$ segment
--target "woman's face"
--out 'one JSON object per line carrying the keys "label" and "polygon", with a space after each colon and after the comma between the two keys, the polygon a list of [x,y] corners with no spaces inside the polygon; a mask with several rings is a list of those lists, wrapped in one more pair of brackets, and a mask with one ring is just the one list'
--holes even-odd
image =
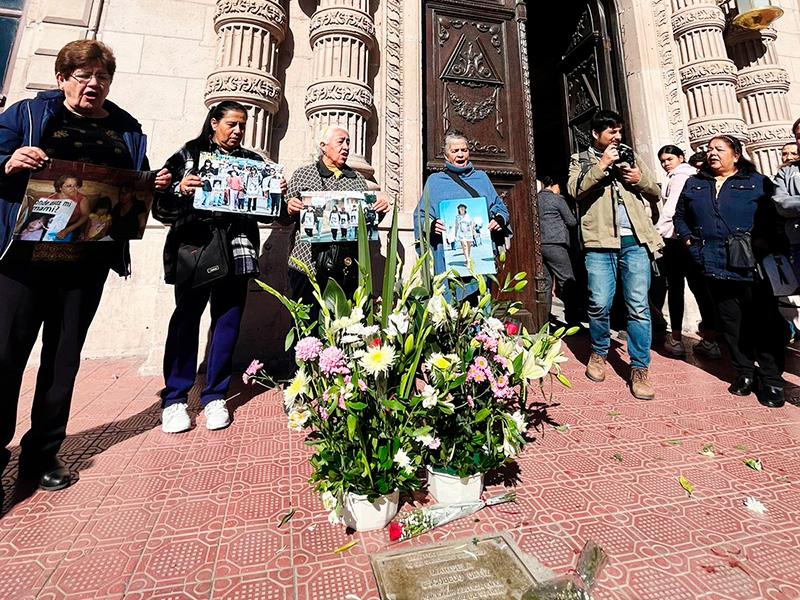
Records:
{"label": "woman's face", "polygon": [[121,188],[119,192],[119,202],[123,204],[127,204],[132,200],[133,196],[133,191],[128,188]]}
{"label": "woman's face", "polygon": [[65,77],[61,74],[57,74],[56,77],[59,89],[65,94],[65,103],[69,109],[80,115],[88,117],[96,117],[105,115],[103,104],[109,92],[112,79],[105,66],[100,63],[94,63],[75,69],[69,76]]}
{"label": "woman's face", "polygon": [[458,212],[461,216],[462,215],[466,214],[466,208],[462,206],[459,206],[458,208]]}
{"label": "woman's face", "polygon": [[212,119],[210,123],[214,132],[213,139],[216,144],[226,151],[231,151],[239,147],[245,134],[247,118],[245,113],[238,111],[229,111],[222,116],[220,120]]}
{"label": "woman's face", "polygon": [[78,181],[74,178],[70,177],[65,180],[61,187],[60,193],[64,196],[70,198],[74,198],[77,196],[79,188]]}
{"label": "woman's face", "polygon": [[665,172],[669,173],[673,170],[680,164],[684,161],[684,157],[680,157],[674,154],[664,153],[659,157],[661,165]]}
{"label": "woman's face", "polygon": [[468,146],[467,141],[463,139],[458,139],[451,141],[448,147],[445,151],[445,157],[448,162],[457,167],[466,167],[469,162],[470,156],[470,152]]}
{"label": "woman's face", "polygon": [[28,226],[27,226],[26,230],[30,232],[42,229],[44,226],[43,219],[36,219],[29,222]]}
{"label": "woman's face", "polygon": [[723,138],[716,138],[711,140],[707,152],[707,162],[709,167],[715,174],[728,173],[734,170],[736,163],[741,156],[734,151],[731,144]]}

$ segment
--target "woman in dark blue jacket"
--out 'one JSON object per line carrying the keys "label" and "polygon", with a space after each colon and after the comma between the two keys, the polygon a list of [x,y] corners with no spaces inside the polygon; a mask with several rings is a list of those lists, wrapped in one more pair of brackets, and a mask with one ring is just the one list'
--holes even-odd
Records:
{"label": "woman in dark blue jacket", "polygon": [[[147,170],[146,138],[135,118],[106,99],[115,72],[115,58],[108,46],[93,40],[80,40],[67,44],[57,55],[55,66],[58,89],[39,93],[34,99],[17,102],[0,115],[0,308],[0,473],[5,469],[11,455],[6,448],[13,438],[23,372],[40,329],[42,333],[42,348],[31,414],[31,428],[21,440],[20,477],[38,482],[40,488],[50,491],[65,488],[71,483],[70,472],[56,458],[65,436],[74,384],[79,369],[81,350],[102,295],[110,267],[125,275],[129,274],[128,242],[82,243],[46,243],[12,240],[27,186],[29,171],[42,167],[49,158],[76,161],[115,168]],[[167,171],[160,172],[156,180],[157,187],[166,187],[171,179]]]}
{"label": "woman in dark blue jacket", "polygon": [[749,396],[757,382],[756,392],[760,403],[771,408],[784,405],[784,381],[781,376],[784,366],[785,327],[768,283],[758,277],[756,267],[740,268],[733,266],[727,241],[734,234],[738,234],[751,243],[756,258],[781,249],[782,231],[772,200],[773,185],[768,178],[756,172],[755,167],[742,157],[742,144],[735,138],[727,135],[714,137],[709,144],[706,164],[697,175],[688,179],[679,200],[673,221],[678,237],[705,273],[709,291],[718,311],[720,331],[724,334],[738,378],[729,388],[730,393],[741,396]]}

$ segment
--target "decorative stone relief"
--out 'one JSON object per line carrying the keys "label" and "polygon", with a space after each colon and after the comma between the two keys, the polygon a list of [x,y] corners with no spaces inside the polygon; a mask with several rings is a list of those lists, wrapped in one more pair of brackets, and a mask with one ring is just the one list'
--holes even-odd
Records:
{"label": "decorative stone relief", "polygon": [[503,82],[491,61],[480,39],[468,39],[466,35],[462,35],[457,45],[440,76],[442,80],[455,81],[463,85],[473,86],[492,85],[502,86]]}
{"label": "decorative stone relief", "polygon": [[366,158],[367,126],[372,111],[373,93],[369,79],[370,51],[376,43],[374,23],[369,11],[369,0],[321,0],[318,8],[312,17],[309,29],[309,36],[314,56],[313,82],[308,89],[305,102],[305,111],[315,137],[326,127],[336,124],[346,128],[350,135],[351,147],[348,164],[368,178],[372,177],[374,170]]}
{"label": "decorative stone relief", "polygon": [[385,26],[385,49],[386,91],[384,117],[384,135],[385,141],[384,164],[385,169],[382,186],[399,205],[398,210],[403,208],[403,118],[403,4],[401,0],[386,0]]}
{"label": "decorative stone relief", "polygon": [[216,0],[214,23],[217,34],[217,54],[215,70],[208,76],[205,91],[205,102],[207,106],[228,100],[238,101],[248,107],[249,123],[245,145],[269,156],[273,115],[278,111],[282,98],[282,88],[276,77],[278,47],[284,39],[287,22],[286,13],[278,0]]}
{"label": "decorative stone relief", "polygon": [[667,0],[653,0],[652,6],[657,32],[662,79],[666,95],[666,100],[672,141],[678,144],[684,144],[686,140],[684,119],[680,96],[680,89],[676,75],[676,66],[674,57],[672,32],[667,7]]}
{"label": "decorative stone relief", "polygon": [[749,132],[748,152],[759,171],[772,176],[781,165],[780,150],[785,142],[792,141],[791,130],[792,121],[787,96],[789,89],[789,74],[779,65],[774,43],[777,36],[775,29],[769,28],[759,31],[748,31],[732,27],[726,34],[728,52],[739,70],[736,90],[742,113]]}
{"label": "decorative stone relief", "polygon": [[694,149],[704,146],[714,135],[723,134],[735,135],[746,140],[747,130],[738,108],[736,96],[736,67],[726,54],[723,36],[725,15],[714,0],[671,0],[672,6],[671,26],[679,50],[680,62],[679,70],[681,86],[685,95],[689,116],[688,126],[690,146]]}

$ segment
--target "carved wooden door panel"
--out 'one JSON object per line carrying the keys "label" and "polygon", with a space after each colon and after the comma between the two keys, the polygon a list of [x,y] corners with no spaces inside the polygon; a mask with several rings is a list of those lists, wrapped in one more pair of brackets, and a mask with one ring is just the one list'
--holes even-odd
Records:
{"label": "carved wooden door panel", "polygon": [[425,141],[425,173],[444,169],[443,134],[450,128],[460,130],[468,137],[473,166],[487,172],[498,193],[509,208],[514,234],[509,253],[509,271],[527,271],[530,282],[521,299],[538,324],[544,316],[533,278],[535,274],[541,277],[541,261],[539,247],[538,212],[532,186],[535,180],[529,91],[527,87],[527,51],[524,35],[524,4],[510,0],[454,1],[425,2]]}
{"label": "carved wooden door panel", "polygon": [[615,48],[608,31],[609,17],[601,0],[589,0],[571,37],[570,42],[561,65],[562,85],[567,118],[569,142],[571,153],[579,152],[591,144],[590,121],[595,112],[601,108],[622,111],[624,105],[620,100],[621,93],[614,68],[615,63],[613,55]]}

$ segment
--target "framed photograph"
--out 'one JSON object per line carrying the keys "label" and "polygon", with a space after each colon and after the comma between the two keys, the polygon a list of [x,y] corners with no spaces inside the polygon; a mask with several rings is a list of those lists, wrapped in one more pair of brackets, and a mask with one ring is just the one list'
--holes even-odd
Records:
{"label": "framed photograph", "polygon": [[453,270],[461,276],[470,277],[468,262],[472,260],[474,273],[483,275],[496,274],[496,268],[490,233],[488,226],[489,221],[487,200],[483,197],[441,201],[439,205],[439,215],[445,226],[443,237],[446,268]]}
{"label": "framed photograph", "polygon": [[42,170],[31,173],[25,197],[15,229],[14,239],[25,241],[48,242],[96,242],[141,239],[151,210],[155,188],[155,171],[145,172],[117,169],[61,160],[50,160]]}
{"label": "framed photograph", "polygon": [[327,191],[323,192],[302,192],[301,197],[303,208],[300,213],[300,240],[313,243],[354,242],[358,240],[358,219],[359,205],[363,209],[367,229],[368,241],[377,241],[378,215],[374,208],[377,197],[376,192],[340,192]]}
{"label": "framed photograph", "polygon": [[200,154],[197,172],[203,182],[203,186],[195,191],[193,205],[195,209],[248,214],[273,217],[278,216],[281,210],[281,194],[280,183],[283,177],[283,166],[268,161],[264,162],[204,152]]}

